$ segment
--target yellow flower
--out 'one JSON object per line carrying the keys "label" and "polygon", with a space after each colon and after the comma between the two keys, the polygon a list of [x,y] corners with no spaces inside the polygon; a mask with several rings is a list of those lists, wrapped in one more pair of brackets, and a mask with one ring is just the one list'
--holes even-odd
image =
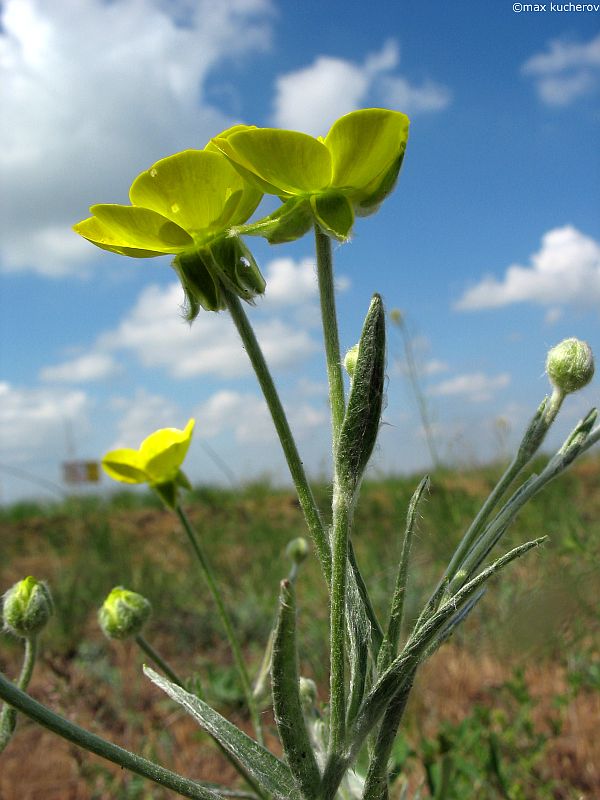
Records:
{"label": "yellow flower", "polygon": [[186,456],[191,440],[195,423],[195,419],[190,419],[184,429],[166,428],[155,431],[144,440],[138,449],[125,448],[107,452],[102,461],[103,470],[113,479],[124,483],[137,484],[146,483],[157,491],[166,504],[171,507],[175,507],[177,487],[191,488],[188,480],[180,468]]}
{"label": "yellow flower", "polygon": [[260,190],[245,181],[223,155],[217,151],[186,150],[158,161],[134,180],[129,193],[131,205],[99,204],[90,207],[92,216],[74,225],[74,231],[102,249],[136,258],[149,258],[169,254],[176,256],[173,265],[181,280],[189,305],[189,318],[195,318],[200,306],[210,311],[226,308],[223,292],[225,286],[247,302],[264,291],[265,283],[251,254],[239,237],[230,235],[230,228],[242,224],[252,215],[262,196]]}

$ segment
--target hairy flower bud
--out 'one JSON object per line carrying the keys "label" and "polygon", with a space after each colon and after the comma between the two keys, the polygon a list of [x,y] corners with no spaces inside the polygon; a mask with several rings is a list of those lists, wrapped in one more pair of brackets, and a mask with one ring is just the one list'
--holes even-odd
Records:
{"label": "hairy flower bud", "polygon": [[586,386],[591,380],[594,374],[594,362],[592,350],[586,342],[572,337],[564,340],[550,350],[547,357],[546,370],[549,378],[553,385],[566,394],[574,392]]}
{"label": "hairy flower bud", "polygon": [[21,638],[29,638],[38,634],[45,626],[54,609],[51,595],[47,585],[31,576],[28,577],[13,585],[5,594],[3,598],[3,617],[5,629]]}
{"label": "hairy flower bud", "polygon": [[286,555],[297,565],[301,564],[306,559],[310,553],[310,547],[306,539],[302,537],[297,537],[289,542],[286,548]]}
{"label": "hairy flower bud", "polygon": [[119,639],[125,639],[137,635],[145,624],[151,612],[151,603],[141,595],[118,586],[111,591],[104,602],[98,613],[98,621],[104,633],[108,638]]}
{"label": "hairy flower bud", "polygon": [[358,358],[359,343],[357,343],[352,347],[348,350],[344,358],[344,367],[350,378],[353,378]]}

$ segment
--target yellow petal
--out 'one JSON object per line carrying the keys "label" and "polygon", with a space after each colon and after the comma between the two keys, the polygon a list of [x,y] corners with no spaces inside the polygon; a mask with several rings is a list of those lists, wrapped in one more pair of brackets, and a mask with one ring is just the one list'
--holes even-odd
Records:
{"label": "yellow petal", "polygon": [[195,419],[190,419],[184,430],[173,428],[160,429],[149,436],[142,442],[139,452],[143,468],[151,483],[162,483],[175,479],[184,460],[190,444],[195,423]]}
{"label": "yellow petal", "polygon": [[121,482],[134,484],[147,482],[147,475],[143,469],[139,451],[126,448],[117,450],[111,451],[105,455],[102,461],[102,466],[106,473],[113,479]]}

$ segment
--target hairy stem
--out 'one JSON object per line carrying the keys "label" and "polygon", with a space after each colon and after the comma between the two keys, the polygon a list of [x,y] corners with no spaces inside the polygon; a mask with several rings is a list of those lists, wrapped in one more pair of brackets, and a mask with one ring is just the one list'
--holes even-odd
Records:
{"label": "hairy stem", "polygon": [[[24,692],[27,688],[32,676],[37,654],[37,636],[31,636],[25,640],[25,649],[22,667],[16,686]],[[16,726],[16,709],[7,704],[2,709],[0,716],[0,753],[4,750],[11,738]]]}
{"label": "hairy stem", "polygon": [[331,554],[328,539],[310,486],[281,402],[262,351],[240,301],[236,295],[224,287],[223,291],[228,308],[251,362],[272,417],[298,496],[309,530],[316,548],[323,572],[329,585],[331,577]]}
{"label": "hairy stem", "polygon": [[331,239],[315,224],[315,239],[318,279],[325,350],[332,418],[333,445],[334,457],[336,452],[338,440],[345,414],[345,399],[335,301]]}

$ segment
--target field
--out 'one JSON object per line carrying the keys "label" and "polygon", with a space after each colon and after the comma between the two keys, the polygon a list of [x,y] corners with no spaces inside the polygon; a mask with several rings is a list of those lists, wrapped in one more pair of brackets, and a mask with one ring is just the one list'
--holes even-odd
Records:
{"label": "field", "polygon": [[[597,601],[600,558],[600,460],[583,461],[531,502],[508,535],[510,545],[548,533],[550,542],[513,566],[501,583],[495,582],[467,624],[422,668],[394,759],[413,787],[423,784],[423,797],[528,800],[548,798],[575,800],[600,796],[600,619]],[[133,643],[108,642],[99,631],[95,612],[110,589],[119,583],[150,598],[154,611],[145,636],[179,673],[199,680],[207,697],[225,714],[245,725],[235,673],[208,595],[176,520],[150,496],[121,493],[106,500],[76,497],[57,505],[20,504],[0,511],[2,529],[1,592],[28,573],[49,581],[57,611],[43,636],[42,651],[30,689],[34,696],[75,721],[192,778],[235,783],[235,774],[195,725],[140,673],[144,657]],[[235,491],[199,487],[187,496],[186,505],[222,582],[249,662],[257,671],[274,616],[277,586],[289,569],[284,552],[288,540],[305,533],[301,514],[293,495],[263,482]],[[5,800],[138,800],[173,796],[88,755],[21,718],[18,731],[0,760],[0,799]],[[407,601],[409,620],[414,617],[466,525],[499,474],[497,467],[468,472],[443,471],[436,474],[419,522]],[[385,616],[384,601],[392,586],[407,502],[420,477],[383,479],[365,484],[353,535],[357,555],[380,615]],[[298,583],[302,673],[315,679],[322,699],[326,696],[326,596],[315,558],[304,565]],[[5,635],[0,646],[0,668],[13,678],[19,667],[20,648]],[[317,487],[321,508],[327,508],[327,486]]]}

